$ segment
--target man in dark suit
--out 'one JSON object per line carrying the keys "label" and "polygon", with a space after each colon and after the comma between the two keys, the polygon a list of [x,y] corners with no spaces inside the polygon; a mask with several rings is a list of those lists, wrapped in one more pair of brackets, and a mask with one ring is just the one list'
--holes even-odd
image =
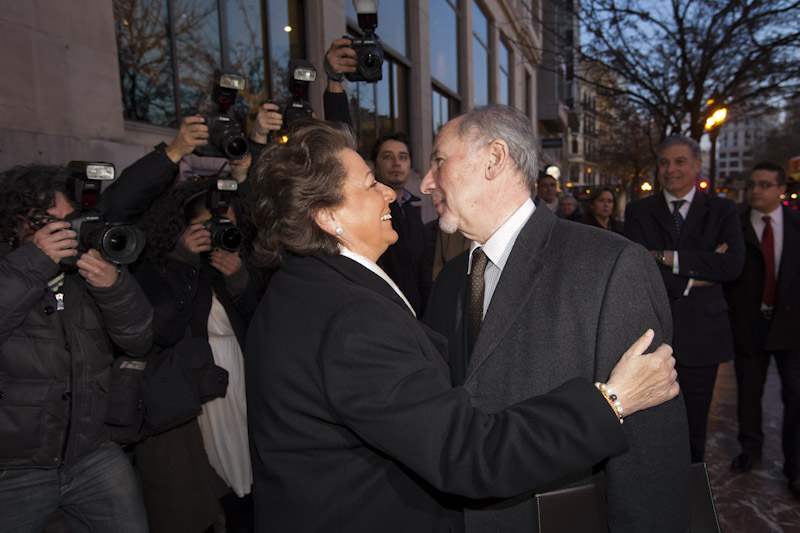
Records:
{"label": "man in dark suit", "polygon": [[[438,134],[432,154],[431,167],[420,189],[432,197],[442,231],[463,233],[472,242],[469,249],[446,264],[433,287],[425,322],[447,337],[453,385],[462,385],[470,392],[475,406],[492,413],[580,375],[601,383],[629,343],[649,327],[655,329],[657,342],[670,338],[671,322],[665,293],[653,262],[645,250],[617,235],[558,219],[548,208],[534,206],[531,196],[537,174],[537,145],[530,121],[521,111],[505,106],[480,107],[448,123]],[[608,525],[612,531],[684,531],[688,529],[689,467],[685,411],[680,398],[624,420],[630,450],[595,466],[605,477],[608,505]],[[531,531],[537,524],[536,504],[530,493],[499,502],[473,501],[465,505],[466,531]],[[561,486],[592,474],[562,480],[551,487],[540,487],[538,492]],[[554,447],[563,436],[552,435]]]}
{"label": "man in dark suit", "polygon": [[800,318],[800,216],[780,203],[786,192],[786,174],[780,166],[765,161],[755,166],[747,183],[747,201],[749,206],[741,215],[741,223],[744,233],[746,253],[744,269],[738,279],[724,285],[725,295],[731,310],[731,322],[736,353],[735,363],[738,394],[739,440],[742,452],[731,463],[733,471],[747,472],[760,460],[763,442],[761,401],[771,354],[775,359],[781,380],[784,409],[783,432],[784,472],[789,482],[789,490],[800,497],[800,337],[796,332]]}
{"label": "man in dark suit", "polygon": [[390,246],[377,262],[399,287],[408,299],[418,316],[422,316],[429,294],[432,281],[433,246],[431,234],[422,221],[420,207],[415,204],[421,200],[404,188],[411,173],[411,156],[406,135],[398,132],[381,136],[374,144],[371,154],[376,180],[395,190],[396,198],[390,205],[392,225],[398,235],[398,241]]}
{"label": "man in dark suit", "polygon": [[736,279],[741,271],[744,259],[744,244],[737,211],[733,202],[700,192],[695,187],[701,167],[701,152],[697,141],[681,135],[674,135],[663,141],[658,150],[658,177],[663,190],[651,196],[629,204],[626,210],[624,233],[628,238],[645,246],[658,263],[671,306],[674,326],[673,344],[680,383],[686,405],[693,462],[703,462],[707,420],[719,363],[733,359],[732,337],[721,283]]}

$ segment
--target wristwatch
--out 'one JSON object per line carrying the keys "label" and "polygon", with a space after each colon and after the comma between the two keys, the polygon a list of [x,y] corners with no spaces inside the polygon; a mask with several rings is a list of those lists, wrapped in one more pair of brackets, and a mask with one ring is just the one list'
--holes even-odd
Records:
{"label": "wristwatch", "polygon": [[663,251],[657,251],[655,256],[656,260],[659,264],[664,264],[665,262],[666,256],[665,251],[661,250]]}
{"label": "wristwatch", "polygon": [[325,56],[323,63],[324,70],[327,77],[333,81],[337,82],[341,82],[345,77],[345,73],[338,73],[334,71],[332,66]]}

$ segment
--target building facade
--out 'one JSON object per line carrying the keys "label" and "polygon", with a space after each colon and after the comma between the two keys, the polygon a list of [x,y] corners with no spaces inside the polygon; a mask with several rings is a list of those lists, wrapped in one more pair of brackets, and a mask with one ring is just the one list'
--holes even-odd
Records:
{"label": "building facade", "polygon": [[[352,2],[343,0],[73,0],[69,2],[0,0],[0,33],[4,41],[2,107],[0,118],[0,168],[34,162],[63,164],[71,160],[110,161],[120,170],[163,141],[170,141],[183,117],[205,111],[210,102],[213,72],[217,66],[237,70],[247,78],[247,89],[240,94],[235,109],[249,123],[259,105],[268,100],[279,102],[288,98],[286,75],[289,58],[306,58],[316,66],[319,78],[311,85],[310,104],[321,117],[325,78],[321,63],[332,40],[345,34],[361,36]],[[540,0],[384,0],[379,3],[377,32],[384,45],[383,79],[375,84],[347,83],[351,112],[365,154],[379,134],[400,129],[410,134],[415,185],[427,169],[431,145],[437,129],[453,116],[483,103],[505,103],[523,110],[544,136],[549,135],[548,122],[550,103],[537,105],[542,58],[543,10]],[[220,166],[190,155],[190,165],[200,168]]]}

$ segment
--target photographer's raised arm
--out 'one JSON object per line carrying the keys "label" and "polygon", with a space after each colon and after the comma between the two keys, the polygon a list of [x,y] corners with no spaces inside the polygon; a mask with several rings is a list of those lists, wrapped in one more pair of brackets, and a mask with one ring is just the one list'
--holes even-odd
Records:
{"label": "photographer's raised arm", "polygon": [[356,51],[350,47],[350,38],[341,38],[333,41],[326,54],[324,68],[327,78],[327,88],[324,94],[324,111],[326,120],[332,122],[341,122],[353,126],[346,94],[343,88],[342,83],[346,74],[356,72],[357,68]]}
{"label": "photographer's raised arm", "polygon": [[119,222],[134,223],[149,208],[153,201],[171,185],[178,173],[180,160],[192,153],[194,149],[208,143],[209,131],[202,116],[190,116],[183,120],[177,134],[169,144],[161,143],[155,149],[126,168],[117,179],[102,193],[101,202],[107,220],[111,222]]}

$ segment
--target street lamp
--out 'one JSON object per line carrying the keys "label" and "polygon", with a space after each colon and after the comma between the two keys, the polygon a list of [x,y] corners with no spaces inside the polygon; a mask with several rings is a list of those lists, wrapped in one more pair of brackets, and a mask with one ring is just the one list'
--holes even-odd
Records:
{"label": "street lamp", "polygon": [[[708,118],[705,123],[705,130],[708,132],[711,145],[709,177],[709,190],[713,193],[716,189],[716,141],[722,124],[725,120],[727,116],[727,109],[723,107],[715,109]],[[715,100],[711,99],[707,102],[709,106],[714,104]]]}

